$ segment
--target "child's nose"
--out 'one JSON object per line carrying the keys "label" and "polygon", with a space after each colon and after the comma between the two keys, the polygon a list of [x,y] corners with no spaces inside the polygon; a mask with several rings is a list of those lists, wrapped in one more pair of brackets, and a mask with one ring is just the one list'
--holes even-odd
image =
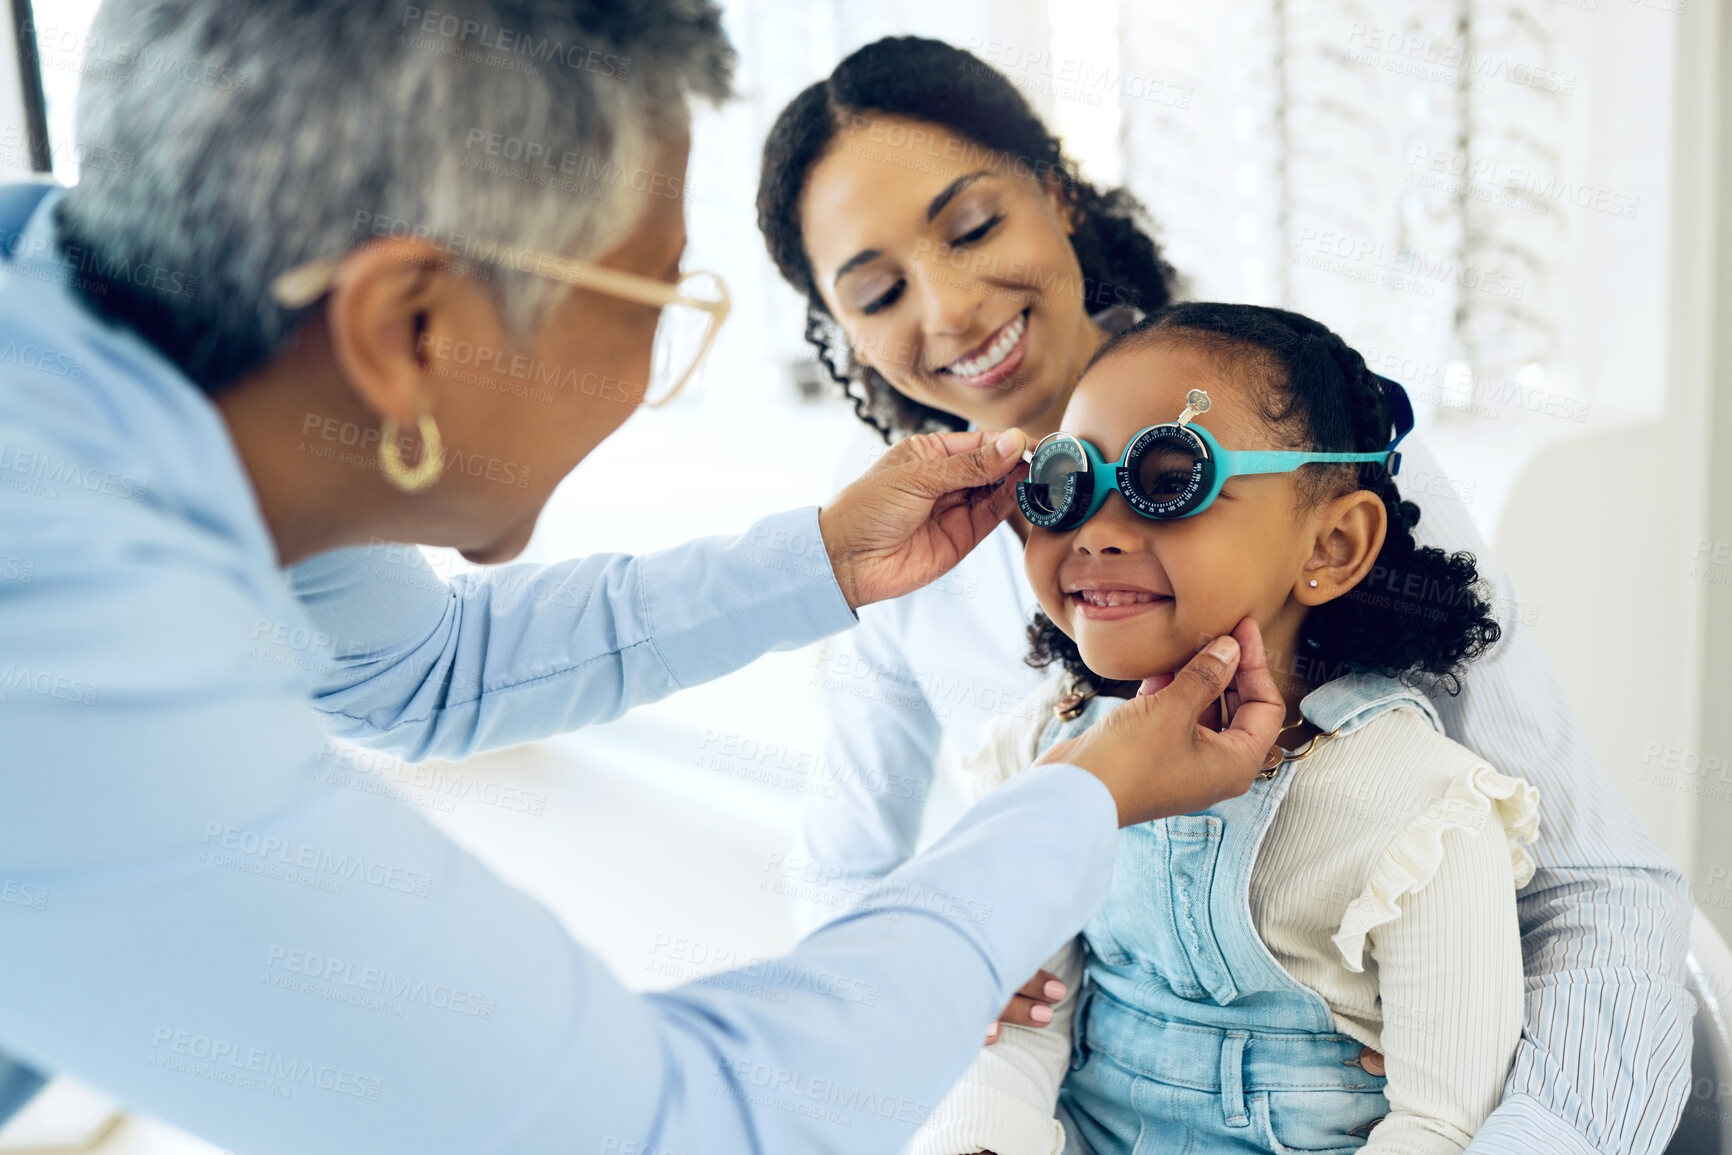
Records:
{"label": "child's nose", "polygon": [[1154,523],[1138,515],[1118,492],[1113,492],[1108,495],[1100,510],[1078,528],[1073,545],[1078,552],[1089,554],[1117,554],[1137,552],[1147,548],[1147,533]]}

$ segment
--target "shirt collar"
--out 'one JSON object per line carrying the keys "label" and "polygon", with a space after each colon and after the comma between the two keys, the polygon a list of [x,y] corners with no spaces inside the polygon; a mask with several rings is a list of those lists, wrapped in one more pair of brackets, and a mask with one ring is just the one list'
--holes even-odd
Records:
{"label": "shirt collar", "polygon": [[[150,502],[205,524],[218,524],[276,572],[276,552],[247,471],[227,427],[213,402],[147,339],[127,325],[112,323],[94,313],[72,282],[88,256],[85,250],[60,246],[54,210],[68,190],[56,187],[44,196],[20,231],[14,254],[0,264],[0,329],[35,333],[80,356],[86,369],[66,387],[93,400],[117,425],[130,427],[128,467],[149,484]],[[11,309],[13,299],[22,299],[21,308]]]}
{"label": "shirt collar", "polygon": [[1299,704],[1302,716],[1325,733],[1335,732],[1350,733],[1382,713],[1400,706],[1410,706],[1418,709],[1438,732],[1444,732],[1441,719],[1436,710],[1421,691],[1395,678],[1370,673],[1353,673],[1333,680],[1307,694]]}

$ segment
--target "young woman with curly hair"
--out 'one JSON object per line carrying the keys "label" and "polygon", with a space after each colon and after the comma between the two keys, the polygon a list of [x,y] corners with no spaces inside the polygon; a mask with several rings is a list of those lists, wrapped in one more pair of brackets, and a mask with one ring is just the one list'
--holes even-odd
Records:
{"label": "young woman with curly hair", "polygon": [[[1179,286],[1133,197],[1085,181],[1010,80],[968,52],[934,40],[898,36],[864,45],[780,113],[764,145],[758,219],[776,267],[806,300],[806,335],[859,416],[887,441],[927,429],[1018,426],[1034,441],[1057,429],[1083,368],[1110,337],[1171,303]],[[1531,852],[1537,871],[1518,896],[1528,980],[1524,1029],[1502,1104],[1480,1132],[1497,1150],[1586,1149],[1607,1144],[1658,1153],[1675,1123],[1688,1077],[1688,998],[1680,985],[1690,916],[1685,883],[1601,770],[1532,631],[1517,621],[1508,582],[1478,567],[1503,638],[1461,678],[1427,681],[1424,692],[1450,736],[1504,772],[1532,782],[1548,800],[1547,822]],[[861,613],[861,626],[826,653],[818,675],[830,710],[822,773],[836,789],[811,795],[802,828],[801,877],[816,880],[793,909],[803,931],[837,916],[870,881],[897,867],[919,843],[942,746],[971,755],[996,718],[1032,720],[1041,709],[1042,674],[1024,664],[1026,624],[1041,606],[1022,569],[1027,524],[1015,515],[941,583]],[[1484,545],[1447,475],[1416,436],[1404,442],[1403,494],[1423,502],[1427,515],[1410,529],[1414,545],[1485,556]],[[1441,606],[1425,581],[1386,567],[1359,586],[1359,600],[1380,600],[1393,629],[1419,629]],[[1004,1013],[1012,1031],[1047,1024],[1064,985],[1038,974]],[[1325,630],[1322,655],[1308,646],[1270,656],[1293,679],[1338,665]],[[1391,532],[1406,519],[1398,505],[1385,512]],[[1339,611],[1322,606],[1313,627]]]}

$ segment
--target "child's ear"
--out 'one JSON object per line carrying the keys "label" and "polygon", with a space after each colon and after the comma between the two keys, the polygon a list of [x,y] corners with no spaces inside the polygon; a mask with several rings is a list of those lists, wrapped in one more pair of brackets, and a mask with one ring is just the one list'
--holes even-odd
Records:
{"label": "child's ear", "polygon": [[1312,553],[1303,565],[1293,591],[1294,598],[1306,606],[1320,605],[1343,595],[1359,584],[1371,570],[1379,554],[1387,533],[1387,511],[1382,499],[1369,490],[1358,489],[1331,501],[1319,511],[1315,521],[1316,531]]}

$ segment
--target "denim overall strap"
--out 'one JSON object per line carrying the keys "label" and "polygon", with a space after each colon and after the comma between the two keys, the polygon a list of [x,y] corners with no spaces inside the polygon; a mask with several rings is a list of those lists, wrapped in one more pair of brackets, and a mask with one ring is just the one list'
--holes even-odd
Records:
{"label": "denim overall strap", "polygon": [[[1090,959],[1074,1026],[1073,1068],[1063,1091],[1068,1117],[1100,1155],[1132,1150],[1140,1134],[1168,1135],[1175,1149],[1278,1151],[1276,1115],[1314,1118],[1349,1151],[1364,1141],[1358,1129],[1387,1111],[1382,1079],[1356,1066],[1361,1043],[1335,1030],[1333,1016],[1322,996],[1292,978],[1264,946],[1250,915],[1250,881],[1258,850],[1287,790],[1305,771],[1305,762],[1289,760],[1271,780],[1258,779],[1247,793],[1204,810],[1122,830],[1110,897],[1084,931]],[[1417,691],[1389,679],[1357,676],[1330,683],[1300,703],[1305,716],[1340,740],[1388,709],[1418,707],[1436,724],[1435,714]],[[1123,702],[1096,698],[1073,720],[1048,725],[1040,746],[1074,735]],[[1309,1102],[1318,1094],[1318,1106],[1295,1106],[1294,1095]]]}
{"label": "denim overall strap", "polygon": [[[1199,811],[1121,830],[1112,886],[1105,904],[1085,929],[1090,981],[1119,1003],[1178,1020],[1190,1019],[1208,1006],[1204,1023],[1225,1028],[1331,1031],[1332,1017],[1323,999],[1288,976],[1264,947],[1251,922],[1248,899],[1250,874],[1258,846],[1300,763],[1286,763],[1273,779],[1257,779],[1247,793]],[[1076,719],[1049,724],[1040,741],[1042,747],[1077,733],[1122,704],[1122,699],[1094,698]]]}

